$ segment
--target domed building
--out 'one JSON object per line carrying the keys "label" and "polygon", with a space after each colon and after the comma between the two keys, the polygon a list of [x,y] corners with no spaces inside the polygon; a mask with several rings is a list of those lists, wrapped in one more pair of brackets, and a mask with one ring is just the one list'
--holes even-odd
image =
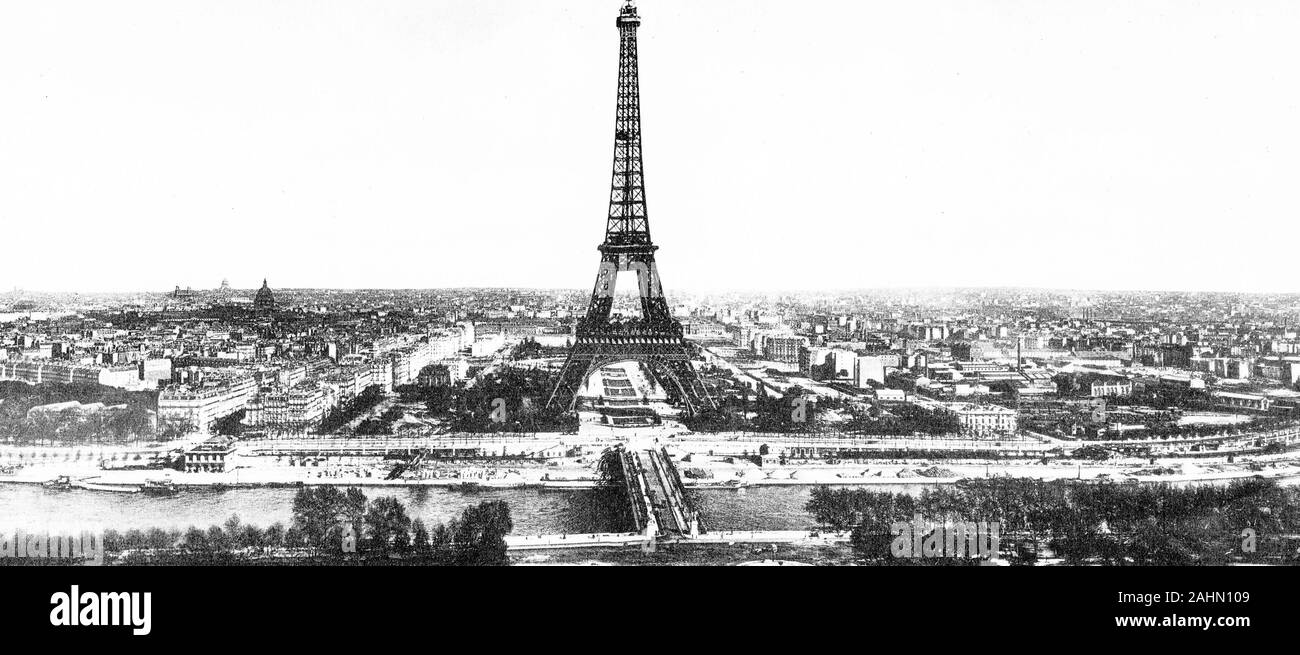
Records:
{"label": "domed building", "polygon": [[254,301],[254,307],[256,311],[263,312],[269,312],[274,310],[275,306],[273,295],[267,283],[266,279],[264,279],[263,285],[256,295]]}

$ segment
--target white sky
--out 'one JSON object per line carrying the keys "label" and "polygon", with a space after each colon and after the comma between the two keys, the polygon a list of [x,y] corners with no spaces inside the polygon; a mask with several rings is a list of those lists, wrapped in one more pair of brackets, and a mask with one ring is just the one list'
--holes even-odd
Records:
{"label": "white sky", "polygon": [[[1300,2],[1026,1],[938,2],[647,0],[641,2],[641,64],[648,200],[664,289],[740,289],[1006,285],[1098,289],[1299,290],[1297,185],[1300,181]],[[0,288],[92,291],[215,287],[225,276],[237,287],[347,287],[519,286],[588,288],[596,272],[610,179],[619,1],[464,0],[308,2],[167,0],[158,2],[7,2],[0,5],[0,216],[7,246],[0,255]]]}

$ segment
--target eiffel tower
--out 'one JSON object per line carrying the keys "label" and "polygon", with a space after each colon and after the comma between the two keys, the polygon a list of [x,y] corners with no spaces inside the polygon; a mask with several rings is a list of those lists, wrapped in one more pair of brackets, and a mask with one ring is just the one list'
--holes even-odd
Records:
{"label": "eiffel tower", "polygon": [[[622,9],[615,23],[620,33],[620,54],[612,186],[604,243],[600,244],[601,262],[588,310],[577,326],[576,338],[547,406],[564,405],[573,410],[583,382],[600,367],[628,359],[645,364],[664,387],[672,401],[682,404],[691,415],[706,405],[717,407],[703,382],[690,363],[695,348],[684,339],[682,324],[673,318],[662,291],[654,254],[658,247],[651,242],[644,186],[637,47],[637,30],[641,21],[631,0]],[[635,271],[641,311],[640,318],[620,320],[611,317],[618,273]]]}

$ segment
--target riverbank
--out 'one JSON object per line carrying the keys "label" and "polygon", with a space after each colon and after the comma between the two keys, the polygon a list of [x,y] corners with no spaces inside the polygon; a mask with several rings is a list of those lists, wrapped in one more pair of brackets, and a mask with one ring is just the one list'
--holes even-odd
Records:
{"label": "riverbank", "polygon": [[[178,488],[264,488],[315,486],[350,486],[379,488],[506,489],[584,490],[599,486],[594,447],[554,449],[556,453],[540,458],[535,445],[516,445],[532,457],[507,457],[505,450],[468,449],[462,457],[386,457],[386,450],[374,455],[322,447],[318,452],[301,451],[302,445],[279,441],[253,444],[227,456],[219,473],[143,467],[124,455],[102,458],[66,449],[38,457],[28,453],[9,452],[0,468],[0,484],[41,484],[66,476],[80,488],[107,493],[136,491],[150,483],[164,481]],[[950,485],[971,478],[1071,479],[1125,483],[1212,483],[1257,477],[1293,484],[1300,482],[1300,452],[1242,457],[1170,458],[1127,458],[1098,461],[1031,459],[858,459],[766,457],[720,453],[716,444],[673,441],[662,445],[688,490],[731,490],[756,487],[875,486],[886,488]],[[280,449],[293,444],[292,456]]]}
{"label": "riverbank", "polygon": [[761,467],[745,460],[682,463],[684,486],[689,489],[732,489],[769,486],[858,485],[877,486],[906,485],[946,485],[973,478],[1023,478],[1041,480],[1067,480],[1110,481],[1120,483],[1209,483],[1259,477],[1278,480],[1283,483],[1300,483],[1300,462],[1293,459],[1261,459],[1256,461],[1196,463],[1134,461],[1121,463],[1065,462],[1030,464],[957,464],[941,461],[891,462],[887,463],[863,462],[848,464],[805,463],[788,466]]}
{"label": "riverbank", "polygon": [[[94,491],[121,492],[139,488],[151,481],[167,481],[179,488],[275,488],[317,486],[473,489],[591,489],[598,486],[598,480],[543,480],[509,479],[478,480],[442,479],[413,480],[407,479],[390,480],[370,477],[303,477],[250,474],[240,476],[205,473],[194,474],[171,471],[148,470],[144,471],[120,471],[74,474],[68,476],[75,488]],[[48,472],[32,471],[25,475],[0,476],[0,484],[41,486],[65,474],[52,475]]]}
{"label": "riverbank", "polygon": [[[812,465],[753,470],[740,467],[721,472],[711,479],[683,479],[686,489],[707,490],[829,485],[843,486],[948,485],[972,478],[1023,478],[1043,480],[1069,480],[1110,481],[1120,483],[1210,483],[1253,478],[1278,480],[1282,484],[1300,484],[1300,464],[1288,461],[1227,468],[1223,465],[1136,466],[1030,465],[943,465],[939,463],[910,463],[905,465],[853,466]],[[66,475],[79,488],[107,493],[137,490],[150,482],[166,481],[180,488],[264,488],[315,486],[391,487],[466,489],[592,489],[600,483],[589,469],[565,472],[565,477],[545,477],[551,474],[510,470],[502,474],[414,479],[408,478],[388,479],[375,472],[344,474],[338,471],[285,470],[280,468],[242,469],[220,473],[191,473],[160,469],[106,471],[88,467],[33,466],[0,477],[0,484],[41,485]]]}

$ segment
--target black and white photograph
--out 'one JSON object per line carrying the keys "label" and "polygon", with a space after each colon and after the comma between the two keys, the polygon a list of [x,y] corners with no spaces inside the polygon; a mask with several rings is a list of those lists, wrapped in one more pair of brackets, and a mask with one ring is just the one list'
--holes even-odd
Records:
{"label": "black and white photograph", "polygon": [[[1300,4],[1281,1],[1020,1],[534,0],[61,0],[0,4],[0,585],[23,578],[55,589],[13,601],[56,633],[175,634],[191,601],[163,589],[226,589],[253,615],[273,611],[280,575],[354,580],[366,590],[534,587],[658,582],[692,604],[832,602],[832,593],[763,586],[809,575],[861,593],[902,580],[978,580],[982,589],[1067,588],[1097,616],[1058,612],[1062,624],[1114,634],[1250,635],[1267,628],[1260,584],[1300,565],[1300,38]],[[719,570],[731,567],[810,568],[806,573]],[[757,585],[748,593],[695,575]]]}

